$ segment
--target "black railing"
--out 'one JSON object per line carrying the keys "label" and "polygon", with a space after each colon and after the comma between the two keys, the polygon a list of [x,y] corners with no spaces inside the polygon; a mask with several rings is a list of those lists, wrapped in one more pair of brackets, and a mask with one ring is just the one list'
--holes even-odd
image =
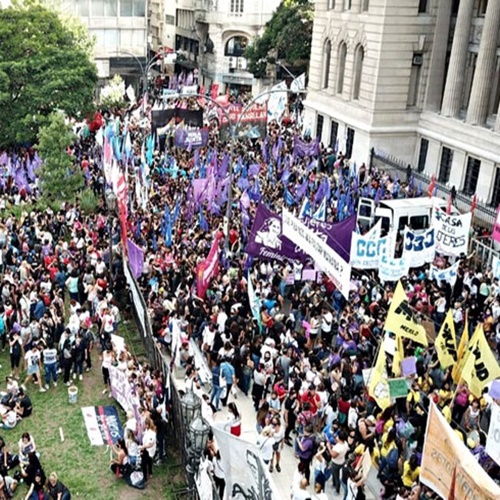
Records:
{"label": "black railing", "polygon": [[[397,171],[399,176],[406,181],[408,174],[413,176],[416,183],[422,185],[422,191],[425,196],[432,179],[424,173],[418,171],[394,156],[379,152],[372,148],[370,154],[370,168],[377,168],[386,171]],[[496,209],[482,202],[477,201],[474,216],[473,224],[477,226],[481,226],[491,231],[494,225],[496,216]],[[472,206],[472,197],[466,195],[460,192],[456,192],[453,205],[462,213],[470,211]],[[436,180],[436,187],[437,191],[436,196],[447,200],[452,190]]]}

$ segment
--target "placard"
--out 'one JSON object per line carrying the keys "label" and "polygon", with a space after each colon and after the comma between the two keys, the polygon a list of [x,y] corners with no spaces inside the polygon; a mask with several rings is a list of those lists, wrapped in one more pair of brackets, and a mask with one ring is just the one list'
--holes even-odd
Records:
{"label": "placard", "polygon": [[408,393],[408,387],[407,382],[405,378],[396,378],[388,380],[389,388],[391,398],[395,399],[399,398],[406,397]]}
{"label": "placard", "polygon": [[433,211],[433,222],[432,226],[435,230],[436,251],[446,255],[459,256],[462,254],[467,254],[470,227],[471,223],[471,212],[461,215],[449,215],[436,207]]}
{"label": "placard", "polygon": [[416,358],[413,356],[405,358],[401,361],[401,366],[402,374],[406,377],[410,376],[416,373]]}

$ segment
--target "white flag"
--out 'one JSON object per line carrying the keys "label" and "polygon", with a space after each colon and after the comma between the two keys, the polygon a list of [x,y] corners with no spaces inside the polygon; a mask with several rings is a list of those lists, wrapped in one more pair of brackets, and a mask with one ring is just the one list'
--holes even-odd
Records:
{"label": "white flag", "polygon": [[302,74],[293,80],[290,86],[290,90],[296,93],[298,93],[305,90],[305,73],[302,73]]}

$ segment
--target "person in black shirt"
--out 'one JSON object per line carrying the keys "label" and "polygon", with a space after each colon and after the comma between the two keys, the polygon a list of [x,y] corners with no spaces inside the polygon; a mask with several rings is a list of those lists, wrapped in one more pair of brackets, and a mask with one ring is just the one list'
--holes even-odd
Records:
{"label": "person in black shirt", "polygon": [[49,477],[47,484],[47,491],[51,500],[70,500],[71,496],[70,492],[66,486],[62,482],[58,480],[58,475],[54,472],[52,472]]}
{"label": "person in black shirt", "polygon": [[28,395],[24,391],[24,389],[20,388],[18,394],[18,398],[15,409],[18,417],[24,418],[29,417],[32,413],[32,404],[30,399]]}

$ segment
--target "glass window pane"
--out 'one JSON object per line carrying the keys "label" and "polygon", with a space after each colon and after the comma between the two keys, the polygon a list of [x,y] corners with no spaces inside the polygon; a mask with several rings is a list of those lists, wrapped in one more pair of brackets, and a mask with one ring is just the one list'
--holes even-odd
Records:
{"label": "glass window pane", "polygon": [[108,29],[106,30],[105,31],[105,44],[106,48],[110,48],[117,47],[118,45],[118,30],[114,29]]}
{"label": "glass window pane", "polygon": [[96,47],[102,48],[104,45],[105,39],[104,34],[104,30],[100,29],[91,29],[90,32],[91,36],[95,36],[96,40]]}
{"label": "glass window pane", "polygon": [[134,17],[145,17],[145,0],[134,0],[134,14],[133,12]]}
{"label": "glass window pane", "polygon": [[133,30],[121,29],[120,32],[120,46],[125,47],[131,47],[132,45],[132,34]]}
{"label": "glass window pane", "polygon": [[117,14],[117,0],[104,0],[105,2],[105,16],[110,17],[115,17]]}
{"label": "glass window pane", "polygon": [[88,17],[89,15],[89,0],[76,0],[76,7],[78,15],[84,17]]}
{"label": "glass window pane", "polygon": [[132,35],[132,45],[135,49],[136,48],[144,46],[145,39],[144,36],[145,35],[144,30],[133,30]]}
{"label": "glass window pane", "polygon": [[104,16],[104,0],[92,0],[92,5],[91,3],[92,11],[92,16],[96,17],[103,16]]}
{"label": "glass window pane", "polygon": [[133,14],[133,0],[120,0],[120,15],[124,17],[131,17]]}

